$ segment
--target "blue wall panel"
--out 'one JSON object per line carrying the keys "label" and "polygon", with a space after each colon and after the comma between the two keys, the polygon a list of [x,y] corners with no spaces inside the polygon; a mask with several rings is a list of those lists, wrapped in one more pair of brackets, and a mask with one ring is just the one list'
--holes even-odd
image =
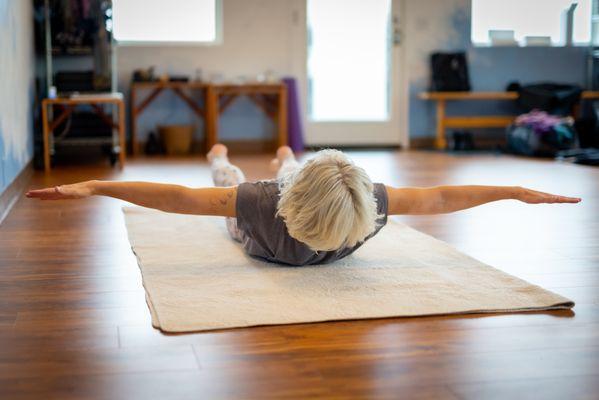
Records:
{"label": "blue wall panel", "polygon": [[33,82],[34,71],[32,2],[23,0],[0,0],[0,154],[1,166],[0,193],[15,179],[31,159],[33,154],[32,124]]}
{"label": "blue wall panel", "polygon": [[[584,85],[586,73],[586,59],[587,49],[583,47],[474,47],[470,40],[470,0],[457,0],[445,2],[426,0],[412,6],[412,13],[408,13],[409,17],[419,16],[428,22],[427,31],[419,30],[418,25],[414,25],[410,46],[412,50],[409,56],[417,58],[416,64],[420,70],[429,71],[428,56],[435,51],[466,51],[468,56],[472,89],[479,91],[498,91],[505,90],[507,84],[513,81],[528,83],[543,81],[552,81]],[[428,89],[429,77],[424,74],[411,74],[410,79],[410,131],[411,137],[433,136],[435,131],[435,108],[432,102],[423,101],[418,98],[419,93]],[[460,102],[448,103],[448,114],[462,115],[487,114],[499,115],[517,113],[514,102],[477,101],[479,102]],[[437,9],[433,14],[432,8]]]}
{"label": "blue wall panel", "polygon": [[[246,97],[240,96],[232,103],[221,116],[219,120],[219,137],[224,140],[247,140],[266,139],[274,136],[276,131],[272,120],[268,117]],[[189,124],[194,126],[196,139],[201,141],[204,136],[204,121],[196,116],[179,97],[170,92],[166,91],[159,95],[144,111],[138,118],[137,127],[139,139],[145,140],[149,132],[155,132],[158,126],[166,124]],[[145,98],[150,92],[138,93],[140,99]]]}
{"label": "blue wall panel", "polygon": [[2,193],[6,186],[4,174],[4,157],[3,159],[4,151],[4,144],[2,138],[2,133],[0,130],[0,194]]}

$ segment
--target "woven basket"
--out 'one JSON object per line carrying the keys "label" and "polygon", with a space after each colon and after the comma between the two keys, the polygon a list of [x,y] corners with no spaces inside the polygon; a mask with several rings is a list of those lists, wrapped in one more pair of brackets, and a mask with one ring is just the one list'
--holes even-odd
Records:
{"label": "woven basket", "polygon": [[159,135],[167,155],[181,155],[190,153],[193,134],[193,126],[189,125],[168,125],[164,126],[159,126],[158,129]]}

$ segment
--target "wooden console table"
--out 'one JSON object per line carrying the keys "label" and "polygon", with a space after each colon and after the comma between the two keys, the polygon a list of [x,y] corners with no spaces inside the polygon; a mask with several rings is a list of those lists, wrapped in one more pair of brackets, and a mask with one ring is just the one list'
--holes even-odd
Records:
{"label": "wooden console table", "polygon": [[[287,144],[287,92],[286,87],[283,83],[269,84],[211,84],[195,82],[133,82],[131,86],[131,139],[133,156],[139,152],[137,137],[137,118],[163,90],[171,90],[181,98],[196,115],[204,119],[206,128],[206,145],[208,149],[218,142],[218,124],[220,115],[230,106],[234,100],[240,96],[246,96],[268,116],[276,121],[277,127],[276,141],[279,146]],[[204,101],[204,107],[198,104],[185,90],[201,90]],[[150,94],[138,104],[137,98],[139,90],[151,90]]]}
{"label": "wooden console table", "polygon": [[[419,99],[436,101],[436,132],[435,147],[438,149],[445,149],[447,144],[445,136],[445,132],[446,128],[501,128],[509,126],[517,116],[446,116],[446,105],[447,101],[469,101],[492,100],[508,100],[512,101],[517,100],[519,96],[517,92],[424,92],[419,95]],[[599,91],[584,91],[582,94],[582,99],[599,99]]]}
{"label": "wooden console table", "polygon": [[[113,93],[109,94],[93,94],[51,99],[47,98],[42,100],[42,117],[43,137],[44,167],[47,172],[51,167],[50,159],[51,151],[54,145],[53,136],[54,130],[70,116],[76,107],[84,105],[91,106],[92,110],[108,125],[113,129],[113,137],[105,139],[81,139],[80,142],[90,142],[104,144],[104,142],[109,143],[113,145],[114,152],[118,152],[120,167],[124,167],[126,156],[126,151],[125,114],[123,97],[121,93]],[[118,113],[118,123],[114,122],[112,117],[106,114],[101,106],[107,104],[114,105]],[[49,106],[62,106],[63,110],[58,116],[53,116],[51,121],[48,116],[54,113],[49,113]],[[118,140],[114,140],[114,130],[118,131]]]}
{"label": "wooden console table", "polygon": [[278,146],[287,145],[287,91],[286,86],[282,83],[275,84],[245,84],[241,85],[227,84],[216,84],[208,86],[207,97],[206,144],[208,149],[218,142],[218,122],[220,114],[225,111],[230,104],[239,96],[245,95],[255,104],[268,116],[277,122],[277,130],[276,141]]}

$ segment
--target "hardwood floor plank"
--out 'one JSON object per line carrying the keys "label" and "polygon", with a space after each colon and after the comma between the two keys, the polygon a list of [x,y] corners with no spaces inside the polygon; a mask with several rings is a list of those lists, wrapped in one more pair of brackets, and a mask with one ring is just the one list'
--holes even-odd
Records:
{"label": "hardwood floor plank", "polygon": [[599,376],[586,376],[582,377],[556,377],[548,379],[522,379],[494,382],[487,382],[453,385],[452,389],[461,399],[468,400],[486,399],[491,400],[515,399],[530,400],[542,399],[547,400],[561,400],[566,399],[591,400],[596,399],[599,392]]}
{"label": "hardwood floor plank", "polygon": [[575,304],[585,305],[590,304],[595,305],[599,305],[599,290],[595,287],[567,287],[569,288],[562,287],[554,290],[561,295],[571,299],[577,303]]}
{"label": "hardwood floor plank", "polygon": [[120,262],[113,259],[100,256],[88,256],[81,257],[77,260],[50,260],[42,261],[35,259],[27,261],[22,259],[2,263],[2,274],[0,274],[0,282],[9,282],[44,279],[79,278],[123,278],[128,277],[137,278],[141,275],[138,267],[133,260]]}
{"label": "hardwood floor plank", "polygon": [[78,293],[38,293],[34,294],[28,293],[21,293],[11,296],[0,293],[0,311],[4,308],[9,308],[18,311],[26,310],[43,311],[52,311],[69,310],[87,308],[116,308],[125,306],[141,308],[146,307],[145,296],[143,292],[139,290],[133,291],[119,291],[95,293],[84,292]]}
{"label": "hardwood floor plank", "polygon": [[39,377],[78,376],[84,376],[92,374],[117,374],[131,372],[166,371],[184,371],[195,370],[199,368],[191,346],[177,346],[145,347],[124,349],[120,348],[86,348],[82,350],[57,349],[40,351],[22,351],[22,349],[8,349],[0,353],[0,376],[4,379],[15,379]]}
{"label": "hardwood floor plank", "polygon": [[40,324],[36,326],[23,327],[14,325],[10,328],[4,329],[0,329],[0,343],[10,343],[10,347],[6,347],[0,348],[0,356],[7,354],[14,354],[16,348],[20,351],[34,351],[66,349],[78,349],[83,350],[91,348],[118,348],[119,344],[118,329],[116,325],[95,326],[91,327],[69,327],[47,326]]}
{"label": "hardwood floor plank", "polygon": [[123,306],[108,308],[88,308],[57,310],[46,310],[38,311],[28,310],[20,311],[17,315],[14,324],[16,328],[34,328],[39,326],[43,326],[49,329],[56,327],[63,327],[72,328],[102,325],[130,325],[139,324],[145,328],[153,332],[158,332],[151,327],[151,318],[147,306],[129,307]]}
{"label": "hardwood floor plank", "polygon": [[3,311],[5,312],[0,312],[0,328],[11,327],[15,324],[17,316],[17,313],[13,311]]}
{"label": "hardwood floor plank", "polygon": [[370,392],[384,388],[389,391],[409,385],[448,385],[453,386],[458,383],[492,382],[497,381],[525,379],[541,379],[577,377],[590,384],[598,378],[592,375],[599,370],[599,347],[589,348],[561,349],[487,353],[445,353],[430,355],[403,357],[388,356],[383,353],[370,354],[367,349],[356,349],[356,354],[349,360],[346,354],[330,353],[301,358],[307,362],[318,362],[318,368],[325,379],[340,386],[347,385],[349,391],[362,390]]}
{"label": "hardwood floor plank", "polygon": [[228,380],[226,376],[220,376],[202,371],[162,371],[158,372],[128,373],[91,375],[72,377],[66,376],[22,379],[16,380],[0,380],[0,397],[13,400],[23,400],[47,398],[48,393],[54,394],[56,399],[67,400],[123,400],[142,399],[151,400],[176,399],[181,400],[214,399],[232,400],[245,399],[335,399],[327,389],[322,387],[318,378],[298,374],[291,376],[276,374],[267,381],[249,381],[241,384]]}
{"label": "hardwood floor plank", "polygon": [[15,296],[21,293],[43,292],[47,294],[82,293],[97,293],[121,291],[138,291],[143,293],[142,281],[140,274],[128,276],[106,277],[82,277],[79,275],[65,276],[57,274],[53,276],[40,277],[36,279],[24,279],[17,282],[13,279],[0,279],[0,294],[8,296]]}
{"label": "hardwood floor plank", "polygon": [[289,343],[286,336],[279,326],[273,326],[261,327],[254,329],[237,329],[216,331],[179,334],[166,334],[145,325],[124,325],[119,325],[119,335],[121,347],[156,346],[176,344],[189,344],[197,347],[228,348],[244,349],[248,346],[252,348],[256,346],[269,346],[272,348],[276,346],[284,346]]}
{"label": "hardwood floor plank", "polygon": [[596,288],[599,287],[599,271],[592,271],[590,272],[571,272],[551,274],[550,273],[538,274],[520,274],[519,276],[527,281],[545,288],[552,289],[582,287],[592,287]]}
{"label": "hardwood floor plank", "polygon": [[582,324],[573,326],[565,325],[543,326],[507,327],[488,329],[477,329],[428,331],[398,324],[357,332],[353,330],[335,331],[314,330],[309,333],[299,334],[291,330],[286,335],[289,340],[287,350],[299,356],[321,356],[325,355],[343,356],[348,360],[361,357],[364,350],[373,355],[383,355],[391,357],[400,357],[442,354],[467,354],[541,350],[564,349],[599,346],[599,324]]}

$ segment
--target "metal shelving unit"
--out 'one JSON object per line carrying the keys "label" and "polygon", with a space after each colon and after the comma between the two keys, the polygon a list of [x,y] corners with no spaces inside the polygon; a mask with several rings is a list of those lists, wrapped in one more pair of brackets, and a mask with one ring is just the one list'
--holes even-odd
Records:
{"label": "metal shelving unit", "polygon": [[[110,30],[111,24],[106,22],[111,19],[112,0],[99,0],[91,3],[97,7],[93,12],[98,24],[98,30],[94,39],[94,46],[75,44],[67,46],[53,43],[53,16],[52,12],[57,10],[59,2],[55,0],[33,0],[37,11],[43,16],[43,24],[38,23],[38,27],[43,29],[43,48],[38,49],[38,77],[43,79],[43,83],[40,88],[43,98],[50,98],[54,96],[51,89],[57,86],[55,73],[63,71],[78,71],[78,68],[89,70],[89,65],[93,65],[94,76],[93,83],[94,89],[90,91],[81,91],[82,96],[95,94],[104,95],[116,92],[115,68],[116,64],[115,43]],[[98,134],[90,134],[85,127],[79,128],[76,122],[86,118],[86,111],[89,115],[96,110],[84,104],[77,109],[85,112],[79,115],[76,110],[58,127],[60,132],[50,137],[50,153],[53,157],[61,147],[79,147],[100,146],[110,148],[110,160],[113,165],[120,151],[126,151],[119,146],[119,133],[114,127],[117,123],[117,110],[112,104],[104,104],[100,106],[101,118],[111,118],[114,123],[110,128],[105,121],[94,121],[99,129],[94,129]],[[81,94],[76,91],[61,91],[58,86],[58,97],[68,98]],[[52,120],[56,111],[50,106],[49,117]]]}

